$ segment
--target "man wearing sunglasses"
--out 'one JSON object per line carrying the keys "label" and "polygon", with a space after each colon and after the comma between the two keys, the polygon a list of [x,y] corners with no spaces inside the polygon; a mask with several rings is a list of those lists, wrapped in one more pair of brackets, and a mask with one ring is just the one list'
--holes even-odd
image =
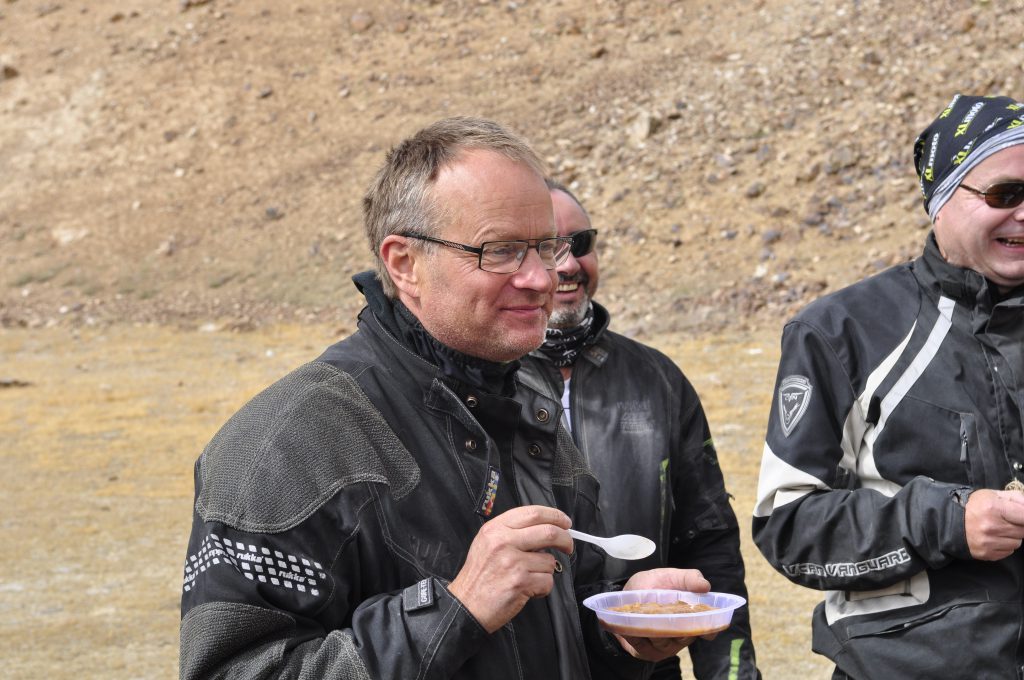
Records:
{"label": "man wearing sunglasses", "polygon": [[[601,553],[586,544],[574,545],[568,527],[599,534],[596,480],[557,423],[558,403],[517,383],[517,358],[542,344],[559,264],[569,255],[571,240],[557,236],[541,161],[525,142],[492,121],[456,117],[430,125],[391,151],[364,198],[364,220],[378,270],[354,277],[367,302],[355,333],[255,397],[219,431],[196,463],[196,502],[183,582],[180,676],[491,680],[617,678],[642,677],[653,663],[676,654],[689,639],[610,638],[579,605],[581,598],[601,590]],[[664,570],[636,574],[623,587],[707,591],[710,585],[696,570]]]}
{"label": "man wearing sunglasses", "polygon": [[752,527],[756,543],[772,565],[793,582],[826,592],[813,617],[813,649],[836,662],[835,678],[1024,678],[1024,555],[1021,550],[1024,525],[1024,104],[1008,97],[956,96],[915,141],[914,160],[932,229],[920,257],[816,301],[786,324]]}
{"label": "man wearing sunglasses", "polygon": [[[650,537],[659,545],[654,555],[640,561],[605,560],[605,577],[622,580],[639,570],[666,566],[698,568],[716,590],[747,597],[737,520],[730,504],[705,415],[695,390],[674,363],[660,352],[609,330],[609,311],[593,300],[599,281],[597,234],[586,211],[567,187],[548,179],[558,236],[572,238],[571,254],[557,266],[558,284],[544,345],[524,359],[520,375],[523,381],[562,403],[564,423],[601,484],[600,509],[610,534],[630,533]],[[699,639],[687,648],[697,680],[748,680],[761,677],[756,666],[747,606],[735,611],[730,628],[710,640]],[[657,665],[653,679],[681,678],[680,660],[672,657]]]}

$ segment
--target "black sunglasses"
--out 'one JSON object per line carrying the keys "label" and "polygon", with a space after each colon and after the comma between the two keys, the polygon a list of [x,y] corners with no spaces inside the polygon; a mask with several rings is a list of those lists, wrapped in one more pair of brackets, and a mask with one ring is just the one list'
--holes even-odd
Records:
{"label": "black sunglasses", "polygon": [[597,229],[588,229],[571,234],[572,243],[571,252],[574,258],[580,258],[592,252],[596,244]]}
{"label": "black sunglasses", "polygon": [[960,183],[959,187],[984,198],[987,206],[998,209],[1008,209],[1018,207],[1024,200],[1024,181],[1008,181],[994,184],[982,191]]}

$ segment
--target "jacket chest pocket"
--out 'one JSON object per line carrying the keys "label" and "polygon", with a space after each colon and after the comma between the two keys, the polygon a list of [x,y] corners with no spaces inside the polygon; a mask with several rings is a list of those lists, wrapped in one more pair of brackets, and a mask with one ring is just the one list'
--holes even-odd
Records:
{"label": "jacket chest pocket", "polygon": [[945,408],[908,395],[890,416],[875,444],[875,457],[877,466],[883,477],[902,484],[921,474],[941,482],[973,485],[983,482],[988,477],[977,431],[975,415]]}

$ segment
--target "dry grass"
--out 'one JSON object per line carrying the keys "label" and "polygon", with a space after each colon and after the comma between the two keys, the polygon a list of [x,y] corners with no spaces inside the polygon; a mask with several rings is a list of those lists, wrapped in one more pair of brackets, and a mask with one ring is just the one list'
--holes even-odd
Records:
{"label": "dry grass", "polygon": [[[183,332],[160,327],[114,327],[102,331],[55,329],[24,331],[0,330],[0,377],[30,382],[30,386],[0,388],[0,494],[7,503],[1,524],[6,547],[0,559],[0,648],[6,649],[4,675],[9,678],[121,677],[168,678],[176,677],[180,579],[191,515],[193,460],[221,423],[249,397],[290,369],[317,355],[334,337],[325,327],[280,327],[248,334]],[[766,564],[749,540],[749,517],[753,504],[763,431],[775,368],[777,337],[773,334],[735,338],[702,338],[700,342],[667,338],[654,342],[682,365],[704,399],[743,531],[755,639],[765,678],[826,677],[830,666],[809,652],[809,614],[818,595],[792,586]]]}

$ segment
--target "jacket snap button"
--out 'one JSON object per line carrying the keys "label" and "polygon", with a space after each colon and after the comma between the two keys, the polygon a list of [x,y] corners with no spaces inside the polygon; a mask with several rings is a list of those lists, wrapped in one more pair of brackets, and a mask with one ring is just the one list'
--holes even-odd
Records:
{"label": "jacket snap button", "polygon": [[561,573],[563,572],[563,568],[560,562],[561,561],[556,560],[554,566],[554,571],[557,573]]}
{"label": "jacket snap button", "polygon": [[469,395],[466,399],[466,403],[468,407],[472,408],[476,407],[478,403],[478,399],[473,395]]}
{"label": "jacket snap button", "polygon": [[465,441],[465,448],[469,451],[475,451],[477,447],[477,443],[475,439],[470,438]]}
{"label": "jacket snap button", "polygon": [[1017,461],[1016,460],[1013,464],[1013,468],[1018,471],[1022,469],[1022,467],[1024,467],[1021,462]]}
{"label": "jacket snap button", "polygon": [[541,454],[541,447],[535,443],[531,443],[528,447],[528,451],[529,455],[535,457]]}
{"label": "jacket snap button", "polygon": [[537,420],[542,423],[548,422],[550,415],[547,410],[542,408],[542,409],[537,410],[536,415]]}

